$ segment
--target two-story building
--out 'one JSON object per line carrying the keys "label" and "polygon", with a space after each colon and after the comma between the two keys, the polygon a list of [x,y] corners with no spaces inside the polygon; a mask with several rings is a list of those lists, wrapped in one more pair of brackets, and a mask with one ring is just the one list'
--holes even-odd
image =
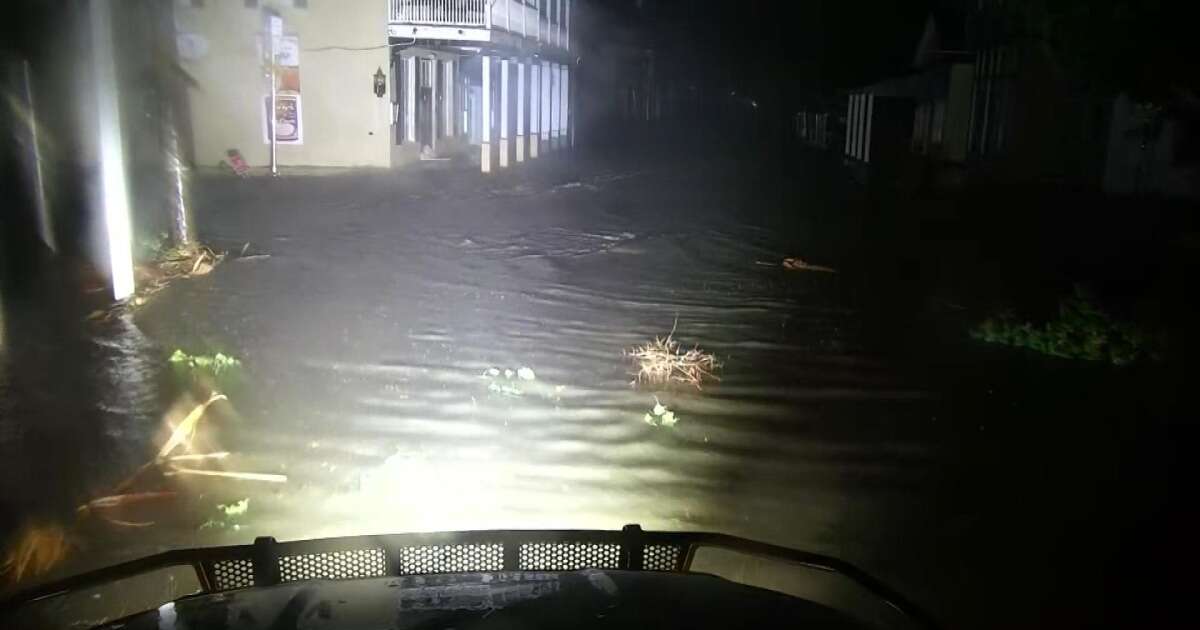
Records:
{"label": "two-story building", "polygon": [[[420,159],[476,158],[485,173],[572,143],[572,0],[177,0],[174,13],[180,65],[194,78],[187,105],[194,162],[202,166],[217,165],[236,149],[252,167],[266,167],[272,162],[271,130],[275,131],[274,159],[279,166],[397,167]],[[273,80],[275,111],[270,115]]]}

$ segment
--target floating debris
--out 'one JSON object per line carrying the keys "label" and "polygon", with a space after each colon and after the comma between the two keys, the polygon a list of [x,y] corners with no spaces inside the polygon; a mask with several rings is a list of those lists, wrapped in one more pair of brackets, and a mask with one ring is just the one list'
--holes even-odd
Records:
{"label": "floating debris", "polygon": [[720,366],[713,354],[703,351],[697,346],[685,351],[680,349],[680,344],[672,338],[673,332],[664,338],[657,338],[652,342],[626,350],[623,353],[634,360],[638,368],[635,379],[632,384],[645,383],[653,385],[667,385],[673,383],[688,384],[700,389],[706,380],[719,380],[714,373]]}
{"label": "floating debris", "polygon": [[286,483],[288,479],[287,475],[278,474],[258,473],[180,468],[172,468],[163,472],[163,476],[171,476],[184,475],[216,477],[241,480],[269,482],[274,483]]}
{"label": "floating debris", "polygon": [[482,372],[481,378],[489,379],[488,392],[514,397],[524,395],[523,390],[517,386],[517,381],[536,381],[536,374],[530,367],[522,366],[515,370],[508,368],[489,367]]}
{"label": "floating debris", "polygon": [[169,362],[183,366],[194,370],[199,369],[211,371],[215,375],[219,375],[223,372],[238,368],[242,365],[239,359],[219,352],[214,355],[191,355],[177,348],[169,358]]}
{"label": "floating debris", "polygon": [[185,444],[189,444],[195,433],[196,428],[208,407],[218,400],[228,400],[223,394],[213,393],[207,401],[195,407],[173,431],[170,437],[160,450],[156,459],[162,459],[168,456],[176,448]]}
{"label": "floating debris", "polygon": [[149,492],[131,493],[107,496],[94,499],[76,508],[77,515],[85,516],[95,512],[151,502],[177,498],[177,493],[170,491],[155,491]]}
{"label": "floating debris", "polygon": [[808,263],[802,259],[793,257],[783,259],[781,263],[768,261],[756,260],[755,264],[760,266],[775,267],[782,266],[784,269],[794,271],[809,271],[831,273],[838,273],[835,269],[830,267]]}
{"label": "floating debris", "polygon": [[248,510],[250,498],[244,498],[236,502],[229,504],[221,504],[217,506],[225,515],[226,517],[239,516],[244,515]]}
{"label": "floating debris", "polygon": [[669,409],[655,398],[655,405],[650,413],[644,414],[643,421],[653,426],[672,428],[679,421],[674,412]]}
{"label": "floating debris", "polygon": [[189,454],[172,456],[166,459],[170,462],[195,461],[214,460],[221,460],[226,458],[231,454],[226,451],[217,452],[202,454]]}
{"label": "floating debris", "polygon": [[0,575],[6,576],[6,580],[13,584],[18,583],[27,576],[37,576],[45,574],[63,561],[71,547],[64,528],[56,524],[43,524],[27,526],[6,553],[3,561],[0,565]]}

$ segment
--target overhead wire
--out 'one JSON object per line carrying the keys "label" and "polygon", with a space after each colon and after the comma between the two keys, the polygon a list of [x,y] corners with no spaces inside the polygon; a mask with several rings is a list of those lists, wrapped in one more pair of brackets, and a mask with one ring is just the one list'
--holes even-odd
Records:
{"label": "overhead wire", "polygon": [[326,46],[300,49],[304,52],[319,52],[336,50],[347,51],[363,51],[378,50],[386,48],[408,48],[416,44],[416,38],[411,38],[409,42],[394,43],[372,46],[360,47],[336,46]]}

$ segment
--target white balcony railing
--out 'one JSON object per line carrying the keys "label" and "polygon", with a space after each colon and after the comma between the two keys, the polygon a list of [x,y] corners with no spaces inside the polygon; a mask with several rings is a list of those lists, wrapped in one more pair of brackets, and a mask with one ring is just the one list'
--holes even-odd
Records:
{"label": "white balcony railing", "polygon": [[[552,44],[564,48],[569,48],[570,0],[389,0],[389,24],[446,27],[500,29],[518,36]],[[547,18],[557,14],[557,21]]]}
{"label": "white balcony railing", "polygon": [[488,10],[491,0],[389,0],[389,23],[395,23],[446,26],[487,27]]}

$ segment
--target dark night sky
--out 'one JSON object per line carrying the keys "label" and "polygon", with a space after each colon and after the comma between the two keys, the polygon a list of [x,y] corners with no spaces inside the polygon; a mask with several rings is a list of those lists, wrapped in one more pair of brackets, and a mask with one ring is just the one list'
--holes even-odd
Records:
{"label": "dark night sky", "polygon": [[730,77],[786,77],[794,81],[828,87],[843,87],[860,83],[907,68],[931,5],[928,0],[799,0],[795,2],[723,2],[715,0],[658,0],[657,10],[665,35],[678,50],[688,50]]}
{"label": "dark night sky", "polygon": [[[799,0],[789,1],[743,0],[589,0],[618,12],[627,11],[634,23],[653,24],[646,33],[672,74],[729,85],[757,83],[782,78],[795,90],[813,92],[862,85],[907,69],[927,16],[934,9],[964,11],[975,4],[972,0]],[[1018,0],[1007,3],[1008,8],[1032,17],[1034,38],[1045,38],[1065,76],[1081,90],[1110,95],[1125,90],[1152,100],[1185,88],[1196,91],[1200,77],[1192,65],[1200,52],[1190,24],[1169,0]]]}

